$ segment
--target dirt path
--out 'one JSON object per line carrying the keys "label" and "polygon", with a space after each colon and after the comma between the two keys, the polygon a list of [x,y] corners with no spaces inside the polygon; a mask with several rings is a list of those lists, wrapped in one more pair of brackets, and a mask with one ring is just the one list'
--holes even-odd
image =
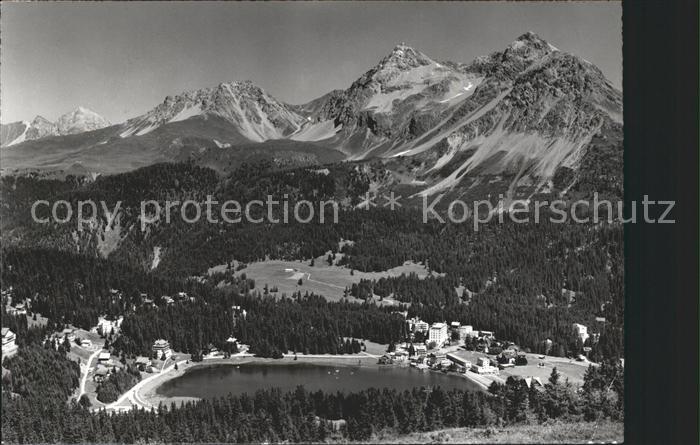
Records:
{"label": "dirt path", "polygon": [[85,389],[87,378],[91,368],[91,364],[94,359],[98,356],[102,349],[98,348],[95,352],[92,353],[88,359],[83,371],[83,366],[81,366],[81,375],[82,373],[80,384],[80,390],[78,396],[78,401],[85,393]]}

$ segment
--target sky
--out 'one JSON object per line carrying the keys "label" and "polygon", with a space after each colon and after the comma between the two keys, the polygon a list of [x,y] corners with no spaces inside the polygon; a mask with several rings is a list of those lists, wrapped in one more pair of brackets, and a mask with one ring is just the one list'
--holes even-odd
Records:
{"label": "sky", "polygon": [[305,103],[334,89],[346,88],[402,41],[438,61],[468,62],[479,56],[501,50],[526,31],[532,31],[561,50],[573,53],[598,66],[617,89],[622,87],[621,3],[617,2],[277,2],[255,3],[221,2],[142,3],[138,2],[92,3],[34,2],[20,3],[1,2],[0,9],[0,121],[32,120],[37,114],[52,120],[80,105],[92,109],[115,124],[144,113],[163,101],[165,96],[236,80],[251,80],[278,99],[291,104]]}

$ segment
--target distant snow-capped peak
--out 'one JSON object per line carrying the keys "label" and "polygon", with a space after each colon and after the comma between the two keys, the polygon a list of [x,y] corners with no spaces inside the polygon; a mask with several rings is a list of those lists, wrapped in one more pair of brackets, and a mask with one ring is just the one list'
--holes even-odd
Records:
{"label": "distant snow-capped peak", "polygon": [[101,129],[111,125],[106,119],[93,111],[81,106],[74,110],[63,115],[58,118],[57,122],[52,122],[42,116],[38,115],[30,122],[26,121],[19,121],[2,126],[2,147],[16,145],[26,141],[39,139],[51,136],[60,136],[74,134]]}

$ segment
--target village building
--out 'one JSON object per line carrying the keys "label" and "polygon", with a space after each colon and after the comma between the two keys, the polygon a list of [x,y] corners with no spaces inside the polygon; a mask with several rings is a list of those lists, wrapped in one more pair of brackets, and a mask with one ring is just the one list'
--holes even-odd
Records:
{"label": "village building", "polygon": [[492,331],[487,331],[481,330],[480,332],[480,336],[481,338],[494,339],[495,337],[494,332]]}
{"label": "village building", "polygon": [[498,374],[499,372],[498,368],[491,365],[490,359],[485,357],[479,357],[476,364],[472,365],[470,369],[473,372],[479,374]]}
{"label": "village building", "polygon": [[115,334],[119,332],[121,325],[123,321],[123,316],[121,316],[115,320],[110,320],[103,316],[98,317],[97,332],[103,336],[107,336],[113,333]]}
{"label": "village building", "polygon": [[135,360],[135,365],[138,367],[142,366],[145,368],[144,369],[151,366],[151,359],[147,357],[143,356],[137,356]]}
{"label": "village building", "polygon": [[10,306],[7,310],[8,314],[11,315],[17,316],[22,315],[26,315],[27,313],[26,305],[24,303],[20,303],[15,306]]}
{"label": "village building", "polygon": [[98,365],[94,375],[93,380],[98,383],[103,381],[108,377],[109,373],[109,369],[103,366]]}
{"label": "village building", "polygon": [[66,328],[59,334],[60,338],[60,340],[67,338],[70,342],[74,342],[76,338],[75,334],[75,330],[70,328]]}
{"label": "village building", "polygon": [[472,326],[470,325],[460,325],[458,329],[460,340],[465,340],[468,336],[472,336],[474,335],[474,331]]}
{"label": "village building", "polygon": [[428,342],[434,342],[438,348],[443,346],[448,339],[447,325],[444,323],[434,323],[429,330]]}
{"label": "village building", "polygon": [[415,354],[419,356],[425,355],[427,353],[427,349],[426,345],[422,344],[415,344],[414,347]]}
{"label": "village building", "polygon": [[15,333],[8,328],[3,326],[2,331],[2,358],[9,357],[13,355],[17,352],[16,337]]}
{"label": "village building", "polygon": [[574,323],[573,326],[574,333],[578,336],[582,343],[586,343],[585,342],[589,337],[588,328],[584,325],[578,323]]}
{"label": "village building", "polygon": [[471,368],[472,364],[469,360],[454,353],[447,353],[446,358],[457,365],[466,369],[467,369]]}
{"label": "village building", "polygon": [[409,329],[414,332],[419,332],[423,333],[427,332],[429,328],[429,324],[421,320],[417,317],[412,317],[414,318],[409,319]]}
{"label": "village building", "polygon": [[159,360],[164,356],[168,358],[173,354],[168,341],[164,339],[159,339],[154,342],[152,347],[152,351]]}

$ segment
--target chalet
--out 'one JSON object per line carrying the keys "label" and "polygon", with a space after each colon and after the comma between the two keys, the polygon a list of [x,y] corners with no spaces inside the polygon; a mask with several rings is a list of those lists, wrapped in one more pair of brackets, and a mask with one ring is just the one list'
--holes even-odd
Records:
{"label": "chalet", "polygon": [[91,340],[87,339],[82,339],[80,343],[80,347],[81,346],[84,348],[88,348],[92,347],[92,343]]}
{"label": "chalet", "polygon": [[60,339],[63,339],[67,337],[70,342],[74,342],[76,338],[75,334],[75,330],[70,328],[65,328],[60,334]]}
{"label": "chalet", "polygon": [[93,379],[96,382],[101,382],[108,377],[109,373],[109,369],[103,366],[98,366],[95,372]]}
{"label": "chalet", "polygon": [[450,323],[450,328],[454,330],[458,330],[461,324],[458,321],[454,321]]}
{"label": "chalet", "polygon": [[147,357],[143,356],[137,356],[135,360],[135,365],[138,367],[142,366],[145,368],[144,369],[151,366],[151,359]]}
{"label": "chalet", "polygon": [[107,351],[103,351],[98,354],[98,363],[105,363],[109,361],[111,356],[109,352]]}
{"label": "chalet", "polygon": [[539,389],[543,389],[544,385],[539,377],[534,377],[530,376],[526,377],[516,376],[512,376],[508,379],[512,379],[524,386],[528,388],[534,387]]}
{"label": "chalet", "polygon": [[509,359],[513,359],[517,356],[518,352],[518,349],[511,346],[506,349],[503,350],[501,354],[505,357]]}
{"label": "chalet", "polygon": [[17,352],[16,337],[15,333],[8,328],[3,326],[2,331],[2,358],[8,357],[13,355]]}
{"label": "chalet", "polygon": [[170,305],[174,303],[175,301],[172,297],[168,296],[163,296],[162,298],[163,302],[167,305]]}

